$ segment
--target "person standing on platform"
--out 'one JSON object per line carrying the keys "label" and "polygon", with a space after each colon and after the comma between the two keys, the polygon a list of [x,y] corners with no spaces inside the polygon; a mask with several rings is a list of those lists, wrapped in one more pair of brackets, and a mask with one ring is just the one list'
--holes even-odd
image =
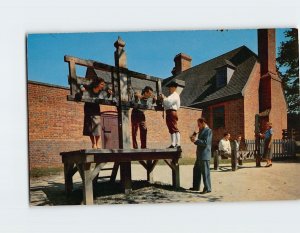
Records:
{"label": "person standing on platform", "polygon": [[[100,105],[97,103],[89,102],[85,102],[84,107],[84,120],[83,135],[85,136],[89,136],[92,144],[92,148],[95,149],[100,148],[99,141],[101,133],[102,128],[101,126],[100,109]],[[105,82],[103,78],[99,78],[95,80],[88,86],[87,87],[81,86],[80,89],[82,92],[87,91],[89,94],[90,98],[100,99],[104,99],[105,91],[103,91],[105,86]]]}
{"label": "person standing on platform", "polygon": [[169,95],[170,96],[166,97],[163,95],[159,95],[163,102],[163,105],[166,111],[166,122],[171,138],[171,145],[167,148],[175,148],[179,147],[180,149],[180,134],[179,130],[177,126],[178,118],[177,111],[179,110],[180,106],[180,97],[179,95],[176,91],[178,84],[173,81],[166,86],[169,88]]}
{"label": "person standing on platform", "polygon": [[[156,101],[156,99],[153,95],[153,90],[150,86],[146,86],[143,90],[141,94],[137,93],[134,94],[133,105],[134,106],[132,111],[131,118],[132,132],[132,136],[133,148],[136,149],[138,148],[137,137],[137,132],[139,128],[140,132],[141,148],[143,149],[147,148],[147,130],[145,114],[144,113],[145,109],[149,108],[153,105],[151,104]],[[138,108],[141,107],[143,108]]]}
{"label": "person standing on platform", "polygon": [[211,191],[210,167],[211,152],[212,140],[212,131],[208,126],[205,119],[200,117],[197,121],[199,132],[194,134],[190,137],[191,141],[192,142],[196,145],[197,145],[196,155],[196,159],[193,170],[193,187],[189,190],[196,191],[200,191],[201,177],[202,175],[204,186],[204,188],[201,194],[210,193]]}

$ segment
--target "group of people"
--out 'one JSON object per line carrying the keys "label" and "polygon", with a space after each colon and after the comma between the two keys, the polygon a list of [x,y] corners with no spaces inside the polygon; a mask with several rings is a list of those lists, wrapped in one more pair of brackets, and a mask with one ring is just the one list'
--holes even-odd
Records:
{"label": "group of people", "polygon": [[[199,118],[197,121],[197,131],[190,138],[191,142],[197,146],[196,153],[196,159],[193,170],[193,185],[190,189],[194,191],[200,191],[201,177],[203,180],[204,187],[201,193],[203,194],[211,192],[210,166],[212,141],[212,131],[204,118]],[[174,82],[170,82],[167,86],[169,90],[169,96],[167,97],[161,94],[158,98],[163,104],[164,108],[166,111],[166,123],[170,134],[171,144],[168,148],[176,148],[180,147],[180,133],[177,126],[178,118],[177,112],[180,107],[180,99],[179,95],[176,91],[178,85]],[[101,132],[100,115],[100,108],[99,104],[86,102],[84,106],[84,125],[83,134],[90,137],[92,144],[92,148],[100,148],[99,144],[99,140]],[[138,149],[137,136],[138,129],[140,130],[141,148],[147,148],[147,133],[146,118],[144,113],[145,109],[134,107],[132,111],[131,119],[132,129],[132,138],[133,148]],[[157,99],[153,95],[153,90],[150,86],[146,86],[141,93],[135,93],[132,101],[150,107]],[[272,123],[267,123],[268,128],[264,134],[259,134],[260,137],[265,139],[264,156],[267,162],[266,168],[272,166],[271,156],[272,134],[273,136]],[[82,87],[82,91],[88,91],[92,97],[99,97],[103,93],[105,86],[105,81],[101,78],[91,84],[88,88]],[[225,132],[223,139],[220,140],[219,145],[219,150],[222,151],[223,155],[227,156],[231,155],[230,134]],[[241,136],[239,135],[234,142],[236,150],[239,150],[241,140]],[[112,94],[111,90],[109,93]]]}
{"label": "group of people", "polygon": [[[146,118],[144,112],[147,108],[140,108],[139,105],[151,107],[156,102],[157,98],[153,94],[153,90],[150,86],[146,86],[141,93],[136,92],[131,100],[134,106],[131,115],[132,137],[133,148],[138,149],[137,136],[138,129],[140,130],[141,148],[143,149],[147,148],[147,131]],[[168,86],[170,95],[167,97],[162,94],[160,94],[158,98],[163,104],[164,108],[166,111],[166,122],[171,138],[171,145],[167,148],[175,148],[180,147],[180,133],[177,126],[178,118],[177,111],[180,107],[180,99],[176,89],[178,85],[174,82],[171,82]],[[100,148],[99,141],[101,133],[101,128],[100,107],[98,103],[86,102],[84,105],[84,119],[83,136],[89,136],[92,144],[92,148],[96,149]],[[108,96],[112,96],[113,94],[111,88],[105,88],[105,81],[101,77],[92,82],[89,86],[80,86],[80,90],[83,92],[88,92],[90,97],[103,99]]]}
{"label": "group of people", "polygon": [[[271,167],[272,165],[272,142],[273,134],[272,123],[268,122],[267,122],[265,127],[265,131],[263,134],[259,133],[258,137],[264,139],[263,154],[262,159],[266,161],[266,163],[265,167]],[[237,151],[241,150],[240,149],[241,139],[241,135],[238,135],[236,139],[235,140],[231,142],[230,140],[231,134],[227,132],[225,134],[224,132],[224,137],[219,141],[218,148],[221,155],[221,157],[230,158],[231,158],[231,154],[233,149]],[[233,143],[234,148],[232,148],[231,143]]]}
{"label": "group of people", "polygon": [[[158,98],[162,103],[166,112],[166,123],[170,134],[171,140],[171,145],[167,148],[175,148],[180,147],[180,133],[177,126],[178,118],[177,111],[180,107],[180,99],[179,94],[176,92],[177,84],[178,83],[172,82],[167,86],[169,90],[169,96],[167,97],[161,94],[160,94]],[[145,109],[143,108],[134,107],[132,111],[131,119],[132,131],[132,136],[133,148],[136,149],[138,148],[137,137],[137,132],[139,128],[140,133],[141,147],[142,149],[147,148],[147,133],[146,118],[144,113]],[[151,107],[151,105],[155,103],[157,99],[153,94],[153,90],[150,86],[146,86],[143,90],[141,94],[135,92],[133,102],[136,103],[140,103],[145,106]],[[137,104],[132,106],[138,106]]]}
{"label": "group of people", "polygon": [[[208,127],[207,123],[204,118],[200,118],[197,120],[199,132],[195,132],[191,137],[191,141],[197,146],[196,157],[196,161],[193,170],[193,186],[189,189],[195,191],[200,191],[201,176],[202,177],[204,186],[203,190],[201,193],[205,194],[211,192],[210,166],[211,153],[212,141],[212,130]],[[265,167],[272,167],[272,140],[273,134],[272,123],[268,122],[267,121],[264,134],[260,133],[257,135],[261,138],[264,138],[264,144],[263,157],[266,161]],[[223,137],[220,141],[218,147],[221,154],[228,158],[231,157],[231,152],[230,133],[226,132]],[[233,141],[234,149],[238,151],[240,148],[242,135],[238,135],[236,139]]]}

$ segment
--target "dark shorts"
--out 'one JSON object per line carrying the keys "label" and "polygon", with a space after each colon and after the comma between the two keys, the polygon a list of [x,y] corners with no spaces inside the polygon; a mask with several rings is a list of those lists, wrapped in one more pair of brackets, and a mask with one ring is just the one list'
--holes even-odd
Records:
{"label": "dark shorts", "polygon": [[166,110],[166,123],[170,134],[176,133],[179,132],[177,125],[178,119],[177,111],[173,110]]}
{"label": "dark shorts", "polygon": [[100,136],[101,134],[101,128],[102,130],[101,123],[101,117],[98,115],[86,115],[84,116],[84,120],[83,135],[86,136]]}

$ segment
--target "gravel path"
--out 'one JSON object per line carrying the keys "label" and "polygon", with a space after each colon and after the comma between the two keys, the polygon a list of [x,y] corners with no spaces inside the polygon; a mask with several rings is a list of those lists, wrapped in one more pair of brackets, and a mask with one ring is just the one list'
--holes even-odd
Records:
{"label": "gravel path", "polygon": [[[171,171],[168,166],[160,165],[156,166],[154,170],[154,179],[155,183],[151,185],[144,181],[146,178],[146,171],[141,165],[135,164],[132,165],[133,190],[130,195],[123,194],[119,184],[110,184],[106,182],[99,183],[94,187],[95,204],[112,204],[135,203],[154,203],[193,202],[210,202],[243,201],[288,200],[300,199],[300,163],[284,162],[274,162],[272,168],[256,168],[254,163],[248,163],[242,166],[236,171],[232,173],[230,165],[221,165],[218,171],[211,170],[212,188],[212,192],[208,194],[203,195],[197,192],[192,192],[188,190],[192,185],[192,165],[182,165],[180,168],[180,180],[181,188],[178,190],[173,190],[171,186]],[[81,179],[77,173],[74,178],[74,190],[70,198],[67,199],[64,193],[64,180],[63,174],[37,178],[30,180],[30,195],[31,205],[35,206],[40,205],[78,205],[82,204],[82,200]],[[116,180],[119,181],[119,173]]]}

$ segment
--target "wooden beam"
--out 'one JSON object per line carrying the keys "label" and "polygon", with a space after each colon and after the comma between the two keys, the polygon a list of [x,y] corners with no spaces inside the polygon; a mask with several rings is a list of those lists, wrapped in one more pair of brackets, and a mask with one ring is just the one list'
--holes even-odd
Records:
{"label": "wooden beam", "polygon": [[71,62],[78,65],[85,66],[89,68],[97,69],[107,71],[111,71],[115,72],[119,71],[120,73],[124,73],[128,74],[128,76],[140,79],[144,79],[157,82],[163,80],[160,78],[141,73],[134,71],[129,70],[126,68],[122,67],[116,68],[118,67],[112,66],[107,64],[92,60],[88,60],[75,57],[66,55],[64,57],[64,61],[67,62]]}
{"label": "wooden beam", "polygon": [[114,101],[110,100],[100,99],[96,99],[84,97],[84,98],[81,97],[79,98],[75,96],[71,95],[67,95],[67,99],[68,101],[85,102],[95,103],[99,104],[104,105],[116,106],[117,105]]}
{"label": "wooden beam", "polygon": [[91,68],[94,68],[94,62],[96,61],[91,60],[87,60],[78,58],[71,56],[65,55],[64,57],[64,61],[67,62],[72,62],[72,63],[84,66]]}
{"label": "wooden beam", "polygon": [[94,157],[92,162],[100,163],[107,162],[126,162],[146,160],[172,159],[176,158],[180,158],[180,152],[176,150],[172,149],[145,149],[141,150],[137,149],[138,150],[128,149],[86,149],[88,150],[83,150],[67,152],[62,152],[61,154],[63,162],[84,163],[88,162],[86,157],[89,155],[93,155]]}
{"label": "wooden beam", "polygon": [[[147,171],[148,167],[145,161],[139,161],[139,162]],[[148,162],[148,161],[147,160],[147,162]]]}

